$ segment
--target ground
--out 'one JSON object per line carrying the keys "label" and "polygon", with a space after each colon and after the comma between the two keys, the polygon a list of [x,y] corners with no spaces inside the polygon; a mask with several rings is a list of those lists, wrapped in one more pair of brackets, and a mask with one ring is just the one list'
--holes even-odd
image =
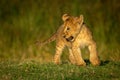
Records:
{"label": "ground", "polygon": [[69,63],[64,63],[61,65],[56,65],[52,63],[40,63],[33,60],[29,61],[19,62],[9,61],[4,62],[4,61],[0,63],[0,80],[97,80],[95,79],[100,80],[120,80],[120,68],[119,70],[120,66],[120,62],[106,61],[102,61],[101,65],[99,66],[92,66],[86,59],[87,65],[86,67],[81,67],[73,65]]}

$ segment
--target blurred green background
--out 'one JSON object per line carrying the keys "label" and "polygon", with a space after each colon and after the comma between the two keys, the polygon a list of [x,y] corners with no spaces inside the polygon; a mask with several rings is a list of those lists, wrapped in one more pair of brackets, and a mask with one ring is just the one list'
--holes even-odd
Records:
{"label": "blurred green background", "polygon": [[[65,13],[67,13],[74,16],[78,16],[81,14],[85,15],[84,16],[84,21],[89,27],[93,33],[94,39],[96,40],[98,48],[98,52],[101,59],[101,60],[105,60],[120,61],[120,10],[120,1],[118,0],[67,0],[0,0],[0,61],[7,60],[17,60],[34,59],[40,61],[51,61],[54,55],[55,51],[55,41],[50,44],[48,44],[41,48],[35,46],[34,43],[37,40],[43,41],[44,40],[51,36],[58,28],[62,23],[62,21],[61,16]],[[82,50],[84,58],[88,58],[88,51],[84,50]],[[65,49],[63,57],[65,60],[68,54],[68,51]]]}

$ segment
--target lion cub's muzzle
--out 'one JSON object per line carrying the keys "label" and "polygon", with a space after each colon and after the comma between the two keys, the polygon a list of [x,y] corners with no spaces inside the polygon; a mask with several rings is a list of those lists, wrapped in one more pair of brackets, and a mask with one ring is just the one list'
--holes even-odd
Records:
{"label": "lion cub's muzzle", "polygon": [[66,39],[66,40],[71,42],[75,39],[73,38],[75,37],[71,36],[67,38]]}
{"label": "lion cub's muzzle", "polygon": [[67,38],[66,37],[67,36],[64,36],[62,37],[66,39],[66,41],[70,42],[74,41],[74,38],[75,37],[71,36]]}

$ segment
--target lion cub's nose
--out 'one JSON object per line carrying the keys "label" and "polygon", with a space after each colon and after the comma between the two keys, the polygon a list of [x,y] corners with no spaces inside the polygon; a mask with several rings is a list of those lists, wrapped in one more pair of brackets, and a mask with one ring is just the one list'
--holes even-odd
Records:
{"label": "lion cub's nose", "polygon": [[66,38],[66,35],[63,35],[63,38]]}

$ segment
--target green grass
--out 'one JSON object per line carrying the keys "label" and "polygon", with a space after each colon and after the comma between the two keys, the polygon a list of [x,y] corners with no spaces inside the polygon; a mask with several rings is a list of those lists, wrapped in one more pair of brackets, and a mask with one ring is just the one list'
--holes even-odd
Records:
{"label": "green grass", "polygon": [[52,63],[40,63],[33,61],[16,62],[12,62],[6,61],[8,62],[1,62],[0,65],[0,80],[119,80],[120,78],[120,69],[119,71],[120,66],[120,62],[105,61],[104,60],[100,66],[95,66],[97,67],[90,65],[92,64],[86,63],[89,64],[85,67],[82,67],[81,65],[81,67],[69,64],[69,63],[62,64],[60,65],[56,65]]}

